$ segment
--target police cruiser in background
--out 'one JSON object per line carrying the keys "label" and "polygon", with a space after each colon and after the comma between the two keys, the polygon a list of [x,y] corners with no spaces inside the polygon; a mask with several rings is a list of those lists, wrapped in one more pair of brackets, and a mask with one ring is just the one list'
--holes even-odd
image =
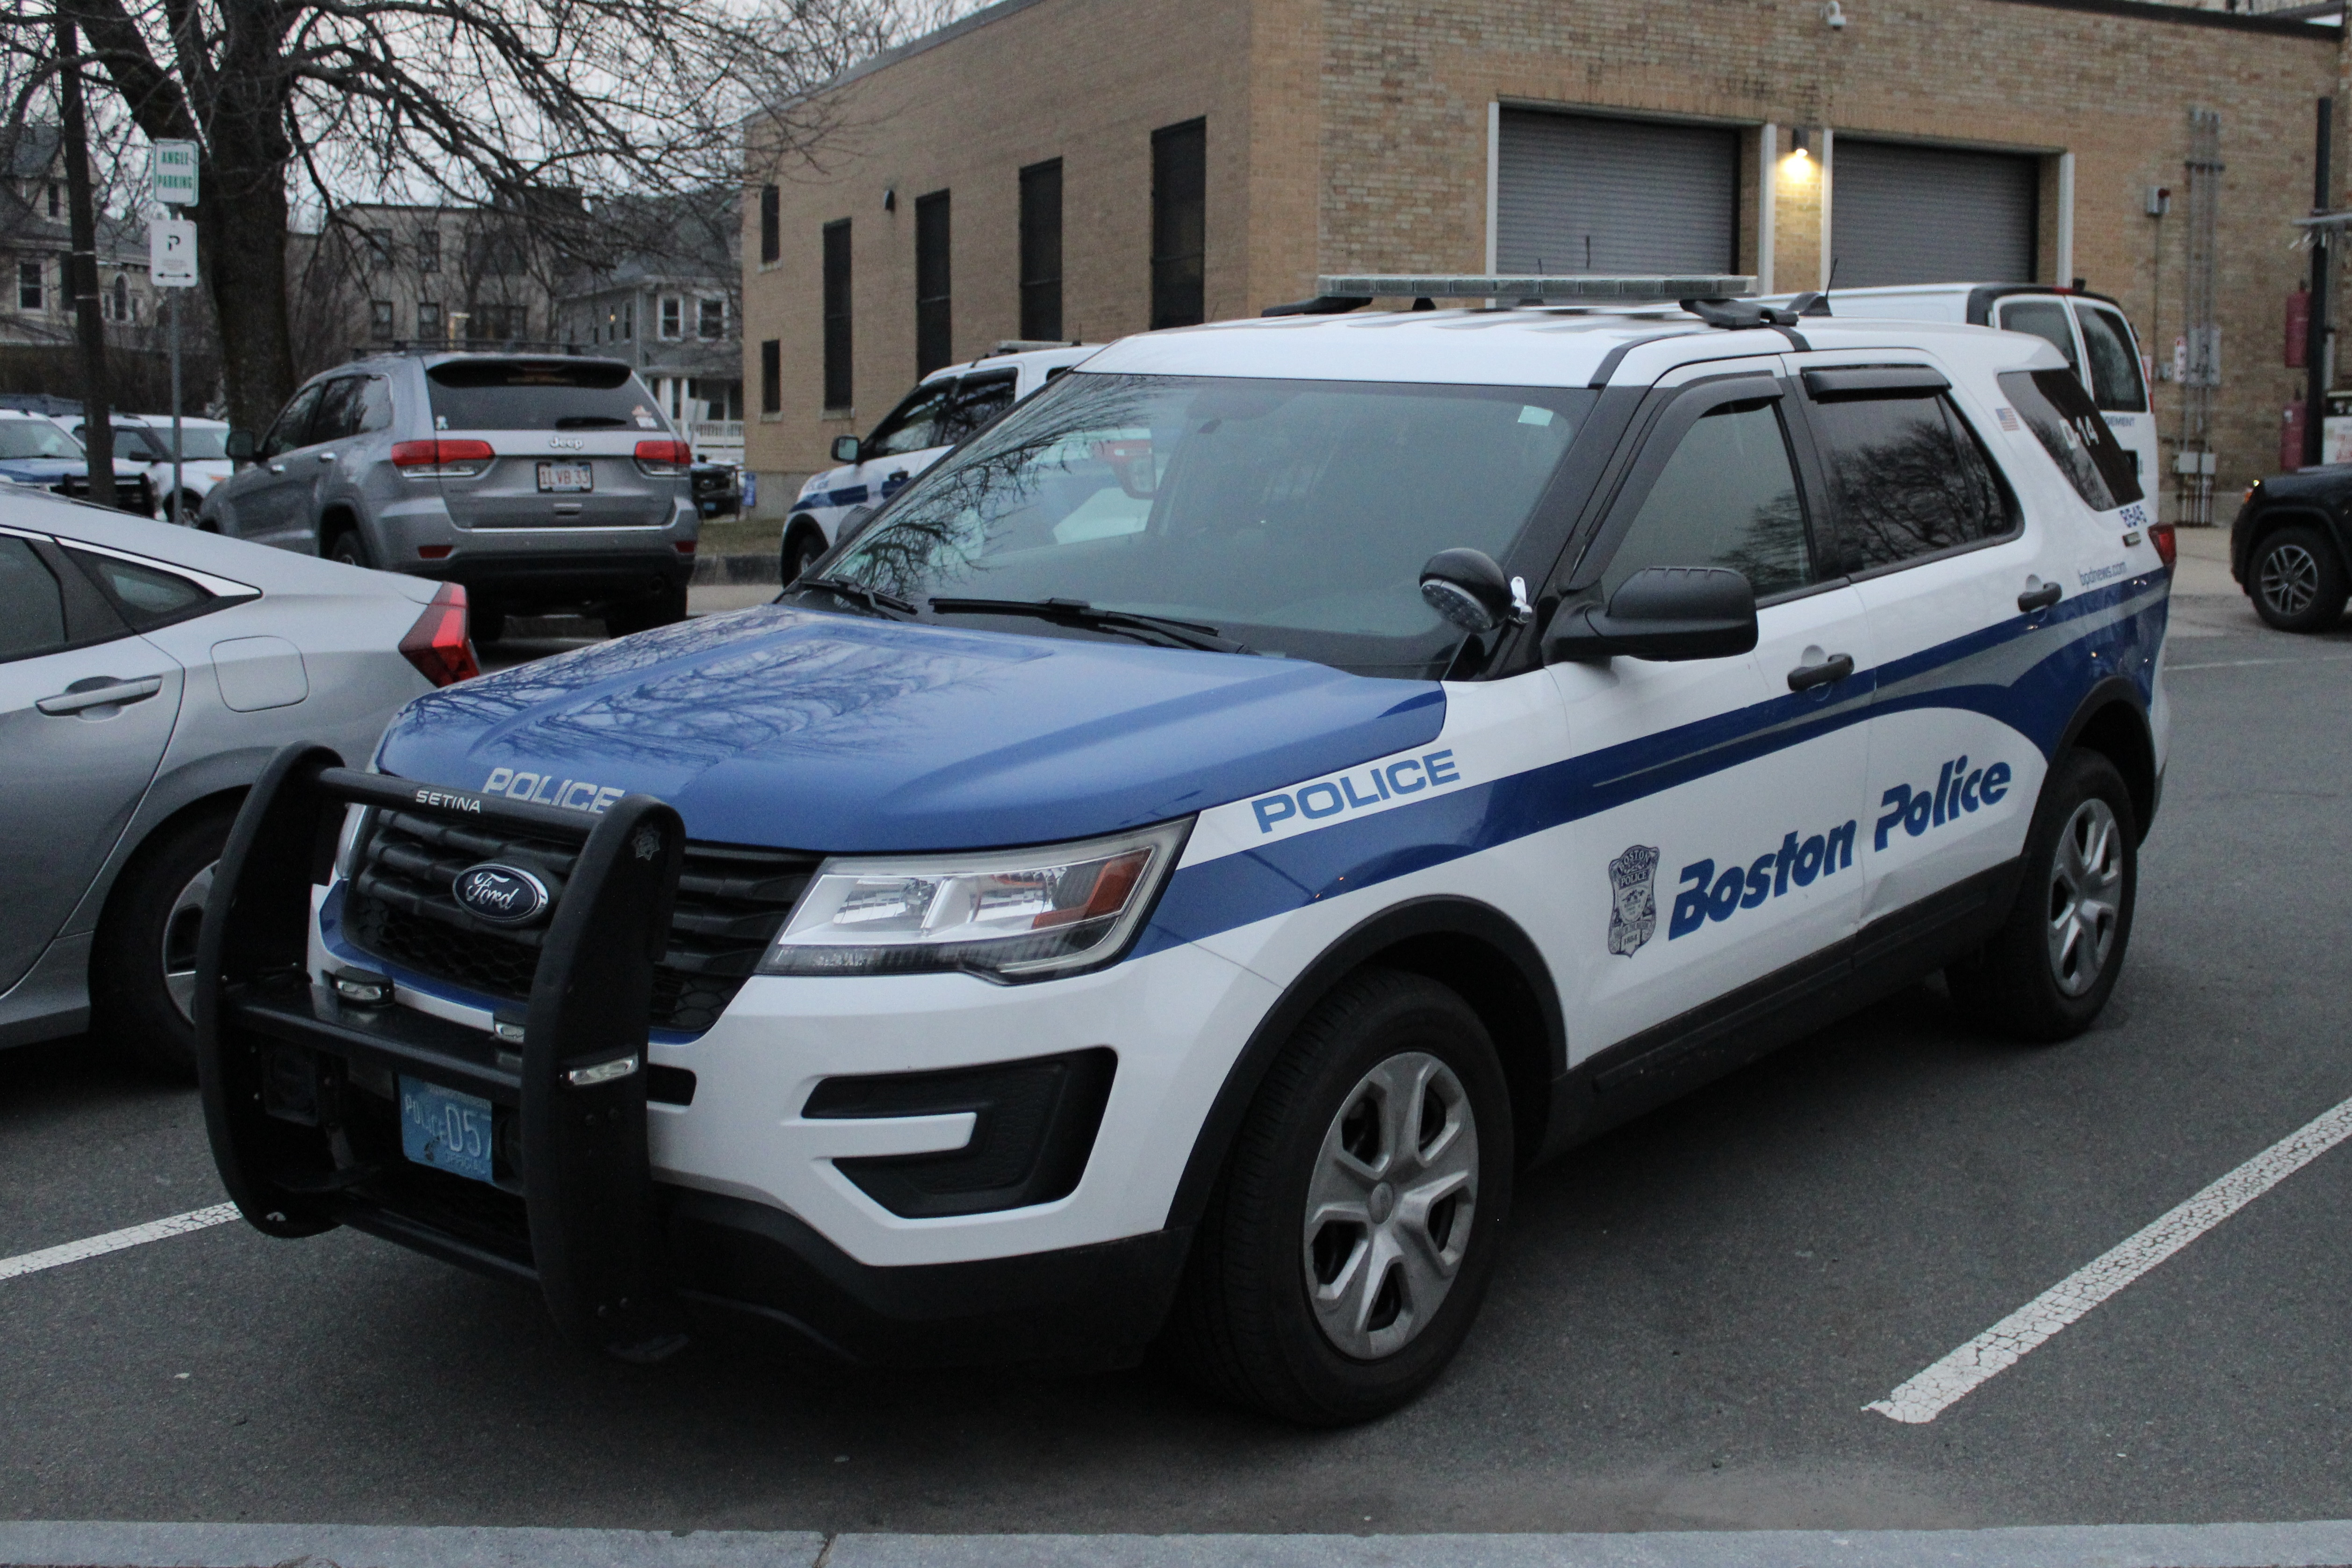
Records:
{"label": "police cruiser in background", "polygon": [[[2160,668],[2172,557],[2114,439],[2058,351],[2037,338],[1961,325],[1802,317],[1736,299],[1746,279],[1332,279],[1304,314],[1152,333],[1108,347],[923,474],[871,528],[774,605],[698,620],[467,682],[413,702],[362,772],[324,748],[288,751],[252,795],[226,852],[200,989],[206,1115],[226,1188],[257,1227],[292,1237],[345,1225],[536,1287],[576,1341],[648,1359],[677,1346],[696,1306],[743,1309],[855,1358],[1125,1363],[1159,1341],[1213,1390],[1302,1423],[1370,1418],[1427,1387],[1465,1340],[1494,1270],[1516,1180],[1528,1166],[1938,968],[1970,1016],[2021,1040],[2063,1040],[2097,1016],[2126,957],[2139,848],[2158,799],[2168,720]],[[1690,306],[1310,313],[1447,288],[1519,298],[1647,291]]]}
{"label": "police cruiser in background", "polygon": [[793,584],[816,559],[850,534],[910,480],[958,444],[1056,376],[1098,352],[1099,345],[1034,345],[1006,342],[983,359],[941,368],[926,377],[866,437],[837,437],[831,450],[837,467],[810,477],[791,506],[780,546],[781,581]]}

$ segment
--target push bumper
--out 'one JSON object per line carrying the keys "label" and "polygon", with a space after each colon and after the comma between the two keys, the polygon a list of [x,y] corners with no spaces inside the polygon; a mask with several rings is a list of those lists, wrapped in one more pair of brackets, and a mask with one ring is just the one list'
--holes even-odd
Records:
{"label": "push bumper", "polygon": [[[1138,1360],[1164,1320],[1183,1267],[1190,1232],[1171,1228],[1081,1246],[965,1261],[880,1265],[856,1259],[801,1220],[770,1205],[655,1180],[648,1157],[646,1005],[685,846],[676,812],[647,796],[627,796],[600,818],[347,771],[323,748],[291,748],[275,760],[248,798],[226,848],[205,924],[196,1007],[199,1062],[208,1129],[224,1183],[247,1220],[268,1234],[299,1237],[345,1225],[465,1267],[537,1286],[567,1338],[631,1359],[653,1359],[681,1344],[692,1306],[729,1308],[775,1322],[843,1359],[916,1365],[1013,1361],[1110,1366]],[[519,1049],[481,1029],[400,1005],[355,1005],[311,973],[309,924],[315,889],[330,881],[336,835],[352,804],[438,815],[468,826],[562,838],[581,847],[541,949]],[[398,1122],[401,1079],[437,1085],[491,1102],[498,1179],[488,1184],[406,1160]]]}

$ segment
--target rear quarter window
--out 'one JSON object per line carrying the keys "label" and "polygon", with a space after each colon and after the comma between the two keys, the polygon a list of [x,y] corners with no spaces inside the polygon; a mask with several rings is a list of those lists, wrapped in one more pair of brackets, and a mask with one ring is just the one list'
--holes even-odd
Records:
{"label": "rear quarter window", "polygon": [[426,373],[435,430],[623,430],[665,432],[669,428],[654,396],[625,365],[599,361],[483,359],[444,362]]}
{"label": "rear quarter window", "polygon": [[2129,454],[2124,451],[2077,378],[2071,371],[2051,369],[2002,373],[1998,381],[2018,416],[2032,431],[2084,501],[2095,510],[2107,511],[2144,499]]}

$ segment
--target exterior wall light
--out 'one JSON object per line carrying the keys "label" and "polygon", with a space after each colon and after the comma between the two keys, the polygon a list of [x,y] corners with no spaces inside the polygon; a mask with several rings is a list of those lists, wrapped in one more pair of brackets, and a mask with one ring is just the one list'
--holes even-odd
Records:
{"label": "exterior wall light", "polygon": [[1822,8],[1822,20],[1827,26],[1832,29],[1843,29],[1847,24],[1847,18],[1843,11],[1841,0],[1828,0]]}
{"label": "exterior wall light", "polygon": [[1800,126],[1793,128],[1791,135],[1792,147],[1791,157],[1798,160],[1808,160],[1810,156],[1810,132],[1808,128]]}

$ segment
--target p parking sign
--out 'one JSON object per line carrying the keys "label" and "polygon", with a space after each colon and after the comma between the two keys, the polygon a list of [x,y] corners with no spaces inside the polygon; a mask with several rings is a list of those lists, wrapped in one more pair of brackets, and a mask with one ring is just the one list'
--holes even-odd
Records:
{"label": "p parking sign", "polygon": [[198,145],[193,141],[159,141],[152,144],[151,162],[151,194],[155,203],[174,205],[194,205],[198,200]]}

